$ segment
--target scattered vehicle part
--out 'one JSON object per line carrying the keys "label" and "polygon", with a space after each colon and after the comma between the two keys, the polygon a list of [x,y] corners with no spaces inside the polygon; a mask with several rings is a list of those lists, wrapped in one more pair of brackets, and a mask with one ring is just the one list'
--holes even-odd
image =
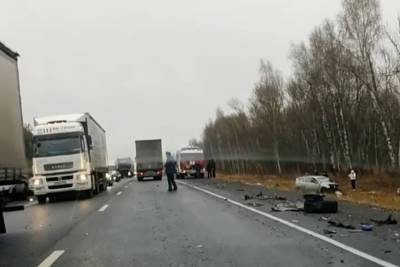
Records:
{"label": "scattered vehicle part", "polygon": [[360,224],[361,226],[361,230],[364,231],[372,231],[373,229],[373,225],[371,224],[364,223]]}
{"label": "scattered vehicle part", "polygon": [[40,204],[44,204],[46,197],[50,197],[68,193],[82,193],[89,198],[98,193],[107,189],[107,182],[106,173],[108,172],[106,136],[105,131],[99,123],[88,113],[72,114],[34,118],[33,143],[33,167],[32,165],[33,176],[30,180],[29,186],[34,193]]}
{"label": "scattered vehicle part", "polygon": [[303,211],[304,209],[304,203],[300,202],[281,202],[283,203],[279,203],[272,207],[271,210],[276,212],[293,211]]}
{"label": "scattered vehicle part", "polygon": [[318,219],[321,221],[328,221],[332,218],[328,217],[322,216]]}
{"label": "scattered vehicle part", "polygon": [[390,253],[393,251],[389,250],[385,250],[384,253],[387,253],[385,254]]}
{"label": "scattered vehicle part", "polygon": [[304,212],[309,213],[337,213],[338,209],[338,202],[333,200],[320,200],[316,201],[310,200],[305,200],[304,203]]}
{"label": "scattered vehicle part", "polygon": [[155,139],[151,140],[135,140],[136,150],[136,167],[137,177],[138,181],[143,181],[144,178],[151,177],[157,180],[161,180],[163,175],[162,145],[162,139]]}
{"label": "scattered vehicle part", "polygon": [[375,223],[379,226],[384,225],[393,225],[397,224],[397,220],[392,218],[392,214],[390,214],[385,220],[371,219],[370,220],[370,221]]}
{"label": "scattered vehicle part", "polygon": [[328,223],[329,225],[337,227],[342,228],[353,230],[354,230],[357,228],[352,225],[348,224],[343,224],[343,223],[339,221],[329,220]]}
{"label": "scattered vehicle part", "polygon": [[258,207],[263,206],[263,204],[255,202],[250,202],[245,204],[249,205],[247,206]]}
{"label": "scattered vehicle part", "polygon": [[295,183],[296,189],[304,194],[318,194],[328,192],[333,192],[337,191],[338,187],[338,184],[330,180],[330,178],[325,176],[319,176],[315,175],[317,176],[303,176],[296,178]]}
{"label": "scattered vehicle part", "polygon": [[265,195],[261,192],[260,192],[253,196],[245,194],[244,197],[243,195],[244,200],[256,199],[261,200],[276,200],[285,201],[288,199],[285,197],[279,196],[277,195],[273,196],[269,196]]}
{"label": "scattered vehicle part", "polygon": [[291,220],[292,223],[299,223],[299,221],[297,220]]}
{"label": "scattered vehicle part", "polygon": [[249,200],[254,198],[253,197],[246,194],[246,195],[243,196],[244,201],[245,200]]}
{"label": "scattered vehicle part", "polygon": [[351,229],[347,232],[352,233],[359,233],[364,232],[360,229]]}
{"label": "scattered vehicle part", "polygon": [[323,232],[325,234],[335,234],[338,232],[336,230],[328,229],[324,229]]}

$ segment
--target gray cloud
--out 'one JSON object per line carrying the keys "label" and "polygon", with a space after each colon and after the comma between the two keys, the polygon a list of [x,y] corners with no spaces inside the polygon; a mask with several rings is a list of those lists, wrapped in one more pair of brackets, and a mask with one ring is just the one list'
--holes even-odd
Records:
{"label": "gray cloud", "polygon": [[[325,18],[335,18],[340,8],[340,0],[269,1],[253,0],[240,1],[214,0],[192,1],[182,0],[160,1],[102,1],[96,0],[74,1],[30,0],[19,1],[7,0],[2,2],[0,13],[0,39],[21,54],[20,63],[21,85],[24,119],[29,123],[34,116],[90,111],[108,132],[108,144],[111,158],[133,154],[133,139],[161,137],[166,149],[173,151],[186,144],[191,137],[199,137],[204,125],[214,113],[217,106],[223,106],[231,98],[247,99],[256,78],[260,58],[268,59],[286,74],[291,70],[288,55],[291,43],[305,40],[312,29]],[[384,21],[392,23],[400,8],[400,0],[383,0],[382,5],[385,14]]]}

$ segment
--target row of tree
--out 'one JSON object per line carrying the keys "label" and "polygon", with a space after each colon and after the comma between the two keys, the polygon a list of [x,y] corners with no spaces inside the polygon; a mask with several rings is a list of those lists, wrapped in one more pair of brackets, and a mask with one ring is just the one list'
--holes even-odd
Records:
{"label": "row of tree", "polygon": [[248,104],[244,105],[239,100],[232,100],[229,104],[233,111],[227,114],[218,108],[215,120],[209,122],[204,129],[202,141],[207,158],[216,158],[222,171],[237,173],[271,173],[302,172],[314,169],[334,171],[346,171],[351,168],[380,171],[396,171],[400,165],[400,18],[394,31],[383,25],[379,0],[342,0],[342,12],[335,21],[326,20],[312,31],[307,42],[302,42],[292,47],[290,57],[293,67],[293,73],[286,79],[268,62],[260,62],[260,77],[255,86]]}

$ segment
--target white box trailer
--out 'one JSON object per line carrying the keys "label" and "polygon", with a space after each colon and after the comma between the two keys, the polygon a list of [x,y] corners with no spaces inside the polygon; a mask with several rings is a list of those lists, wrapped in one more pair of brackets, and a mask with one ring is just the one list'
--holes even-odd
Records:
{"label": "white box trailer", "polygon": [[23,185],[26,181],[23,176],[28,171],[24,140],[23,129],[22,111],[21,104],[19,83],[18,62],[18,54],[0,42],[0,214],[0,233],[5,233],[4,221],[2,215],[2,208],[8,200],[10,188],[15,188],[18,184]]}
{"label": "white box trailer", "polygon": [[105,131],[97,121],[88,113],[81,113],[79,114],[74,114],[50,116],[38,118],[34,118],[33,143],[33,165],[32,169],[34,176],[30,181],[30,187],[34,192],[38,199],[39,203],[45,203],[47,197],[52,197],[58,194],[74,192],[84,192],[89,198],[95,193],[106,190],[107,184],[107,180],[106,175],[108,171],[106,138]]}
{"label": "white box trailer", "polygon": [[23,134],[23,126],[21,102],[20,96],[18,67],[17,62],[18,54],[7,48],[4,44],[0,43],[0,168],[4,169],[7,168],[10,170],[25,170],[27,167],[24,141]]}

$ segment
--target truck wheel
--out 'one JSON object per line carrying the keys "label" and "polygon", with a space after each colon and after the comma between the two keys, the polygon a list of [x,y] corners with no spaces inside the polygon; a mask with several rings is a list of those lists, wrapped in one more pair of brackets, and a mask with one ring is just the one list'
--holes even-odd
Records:
{"label": "truck wheel", "polygon": [[38,203],[41,204],[46,204],[46,196],[37,196]]}
{"label": "truck wheel", "polygon": [[137,179],[139,182],[143,181],[143,178],[142,177],[138,177]]}

